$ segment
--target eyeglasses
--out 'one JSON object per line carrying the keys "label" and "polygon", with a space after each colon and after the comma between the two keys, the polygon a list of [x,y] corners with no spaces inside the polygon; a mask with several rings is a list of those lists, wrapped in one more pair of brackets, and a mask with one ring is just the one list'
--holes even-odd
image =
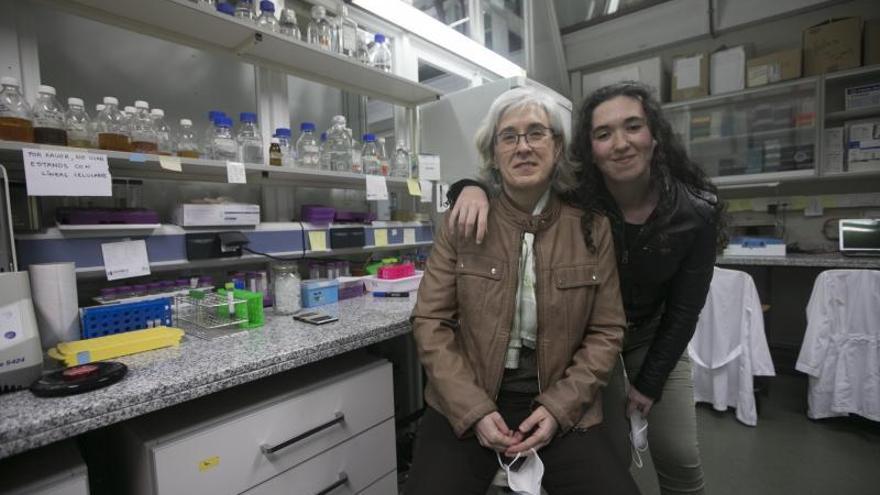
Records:
{"label": "eyeglasses", "polygon": [[524,137],[525,141],[529,147],[535,149],[545,147],[548,142],[548,138],[556,135],[551,129],[541,126],[537,126],[529,129],[524,133],[517,133],[513,131],[503,131],[495,136],[495,143],[500,151],[509,151],[515,149],[518,145],[520,137]]}

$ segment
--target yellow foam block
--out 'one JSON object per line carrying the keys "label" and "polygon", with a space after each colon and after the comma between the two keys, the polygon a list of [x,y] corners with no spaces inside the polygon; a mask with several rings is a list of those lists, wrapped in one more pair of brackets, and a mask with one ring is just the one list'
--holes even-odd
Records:
{"label": "yellow foam block", "polygon": [[178,345],[184,333],[181,329],[161,326],[153,328],[76,341],[59,343],[56,347],[48,350],[48,355],[54,359],[62,361],[68,366],[72,366],[96,361],[100,361],[161,348]]}

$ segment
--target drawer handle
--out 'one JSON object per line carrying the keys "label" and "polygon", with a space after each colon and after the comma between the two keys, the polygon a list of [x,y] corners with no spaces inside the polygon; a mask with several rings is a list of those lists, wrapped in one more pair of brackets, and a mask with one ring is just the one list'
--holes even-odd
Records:
{"label": "drawer handle", "polygon": [[348,476],[344,471],[339,473],[339,479],[335,482],[322,490],[316,493],[316,495],[326,495],[337,488],[342,486],[348,483]]}
{"label": "drawer handle", "polygon": [[336,412],[333,419],[326,422],[281,443],[274,446],[264,444],[261,447],[262,452],[266,455],[273,454],[282,449],[302,440],[320,432],[333,426],[344,422],[345,418],[343,412]]}

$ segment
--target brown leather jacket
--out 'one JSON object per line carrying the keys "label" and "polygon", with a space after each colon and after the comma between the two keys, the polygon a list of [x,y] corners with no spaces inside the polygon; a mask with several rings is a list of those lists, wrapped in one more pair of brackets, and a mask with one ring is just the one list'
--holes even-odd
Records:
{"label": "brown leather jacket", "polygon": [[480,246],[447,230],[444,219],[431,253],[412,316],[413,331],[421,361],[427,373],[426,402],[448,419],[460,438],[482,417],[496,410],[496,401],[504,370],[503,366],[514,315],[522,235],[527,231],[535,233],[534,251],[536,280],[539,395],[535,400],[556,417],[562,434],[574,427],[585,428],[602,422],[601,393],[619,353],[626,321],[621,301],[614,249],[608,219],[598,216],[593,227],[596,253],[591,253],[584,242],[580,224],[582,212],[564,204],[553,194],[543,213],[534,217],[517,209],[505,194],[491,200],[487,234]]}

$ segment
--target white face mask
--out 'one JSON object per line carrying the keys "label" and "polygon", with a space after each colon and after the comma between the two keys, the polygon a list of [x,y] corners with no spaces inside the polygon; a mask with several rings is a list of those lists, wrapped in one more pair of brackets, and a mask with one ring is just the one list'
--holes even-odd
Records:
{"label": "white face mask", "polygon": [[629,417],[631,429],[630,434],[630,439],[634,449],[634,462],[639,469],[643,466],[640,453],[646,451],[648,447],[647,432],[648,423],[639,411],[634,411]]}
{"label": "white face mask", "polygon": [[505,464],[501,459],[500,455],[496,453],[499,464],[506,473],[509,487],[516,495],[540,495],[541,491],[541,483],[544,472],[544,466],[536,451],[532,448],[532,455],[526,457],[518,470],[511,470],[510,466],[514,464],[521,456],[519,453],[510,464]]}

